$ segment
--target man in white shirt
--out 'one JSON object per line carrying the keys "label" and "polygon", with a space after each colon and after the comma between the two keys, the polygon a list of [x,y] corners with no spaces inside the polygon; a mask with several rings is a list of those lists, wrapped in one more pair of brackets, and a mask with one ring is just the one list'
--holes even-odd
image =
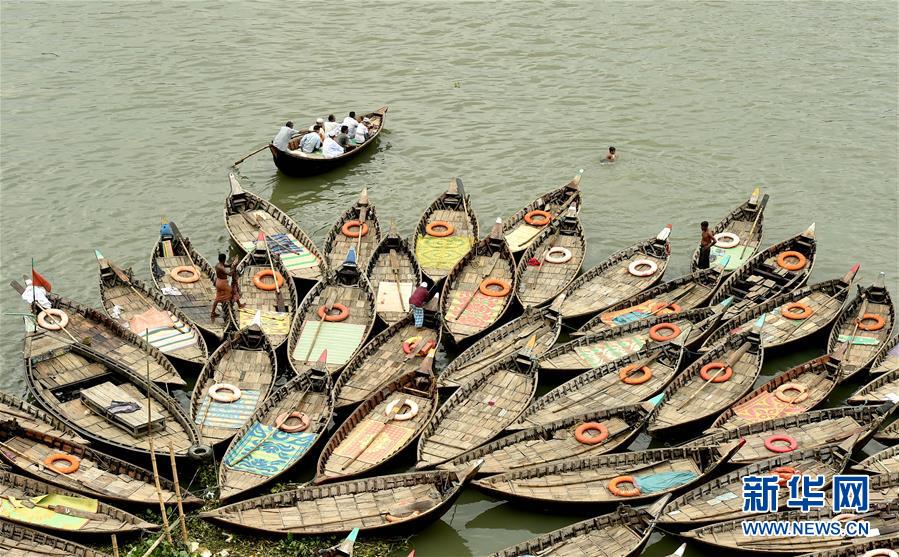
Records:
{"label": "man in white shirt", "polygon": [[291,138],[296,132],[293,127],[293,121],[287,121],[285,125],[281,127],[279,131],[271,142],[278,149],[282,151],[288,151],[289,149],[288,145]]}
{"label": "man in white shirt", "polygon": [[343,120],[342,125],[347,125],[348,129],[347,133],[350,138],[354,138],[357,124],[356,115],[354,111],[350,111],[348,116]]}
{"label": "man in white shirt", "polygon": [[322,146],[322,143],[320,133],[320,128],[318,124],[313,125],[313,131],[304,135],[300,142],[300,149],[305,153],[310,154]]}
{"label": "man in white shirt", "polygon": [[369,131],[366,124],[371,123],[367,118],[363,119],[359,116],[354,138],[357,144],[365,142],[368,138]]}
{"label": "man in white shirt", "polygon": [[333,158],[343,154],[345,150],[331,137],[326,135],[323,145],[322,150],[324,158]]}
{"label": "man in white shirt", "polygon": [[339,130],[340,124],[337,123],[334,114],[329,114],[327,120],[324,125],[324,129],[325,135],[333,137]]}

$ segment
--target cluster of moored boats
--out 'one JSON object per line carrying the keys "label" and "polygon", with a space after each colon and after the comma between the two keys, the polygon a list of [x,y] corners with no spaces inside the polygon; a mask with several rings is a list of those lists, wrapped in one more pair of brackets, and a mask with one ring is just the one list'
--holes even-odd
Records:
{"label": "cluster of moored boats", "polygon": [[[494,225],[483,238],[463,183],[455,178],[422,215],[410,238],[402,238],[392,224],[383,228],[366,190],[333,226],[322,249],[286,213],[243,187],[232,172],[223,214],[229,235],[245,255],[236,268],[243,306],[229,305],[224,316],[213,319],[216,272],[173,222],[165,222],[149,259],[150,285],[97,251],[101,310],[62,297],[37,277],[14,286],[29,304],[24,351],[27,387],[37,406],[0,394],[0,454],[8,469],[0,474],[0,543],[57,543],[27,526],[68,535],[124,533],[158,527],[111,505],[201,504],[201,499],[140,467],[152,459],[203,460],[217,454],[219,506],[201,515],[228,526],[276,534],[388,534],[415,531],[444,514],[468,484],[499,498],[600,516],[510,547],[497,555],[638,555],[656,526],[696,542],[739,551],[792,554],[852,555],[899,545],[899,445],[854,463],[850,455],[873,438],[888,445],[899,442],[892,414],[899,401],[899,355],[893,302],[882,278],[853,292],[858,265],[842,276],[807,286],[817,253],[814,225],[766,249],[761,246],[766,200],[758,189],[715,226],[711,268],[699,270],[696,252],[691,274],[662,283],[670,255],[670,225],[581,273],[587,247],[578,214],[581,206],[580,174]],[[869,521],[882,537],[857,546],[842,537],[747,538],[742,534],[742,475],[836,474],[850,468],[872,475]],[[757,385],[766,353],[791,346],[813,347],[819,338],[828,352]],[[259,495],[261,488],[290,478],[317,457],[314,479],[299,489]],[[418,324],[409,304],[410,294],[423,281],[432,292]],[[846,381],[860,385],[844,406],[817,410]],[[666,448],[627,450],[642,431],[667,443]],[[181,371],[198,374],[188,405],[173,396],[186,385]],[[415,469],[402,474],[380,475],[413,452]],[[435,354],[443,346],[458,354],[435,371]],[[537,398],[538,377],[558,386]],[[570,329],[570,340],[559,343],[563,325]],[[784,519],[783,512],[752,519]]]}

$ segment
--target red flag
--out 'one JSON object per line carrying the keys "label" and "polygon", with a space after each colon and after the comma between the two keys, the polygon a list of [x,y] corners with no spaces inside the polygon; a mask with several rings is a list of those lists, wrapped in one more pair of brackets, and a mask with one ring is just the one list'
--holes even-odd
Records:
{"label": "red flag", "polygon": [[32,269],[32,284],[37,287],[42,287],[49,293],[52,289],[51,283],[36,271],[37,270]]}

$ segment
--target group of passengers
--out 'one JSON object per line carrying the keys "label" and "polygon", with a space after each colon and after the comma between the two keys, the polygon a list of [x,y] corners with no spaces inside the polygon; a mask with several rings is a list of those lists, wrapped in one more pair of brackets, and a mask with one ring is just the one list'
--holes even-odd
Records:
{"label": "group of passengers", "polygon": [[[316,123],[307,130],[313,133],[299,132],[293,128],[293,121],[288,121],[279,131],[271,143],[281,151],[298,150],[306,154],[311,154],[319,150],[326,159],[336,157],[352,149],[368,140],[372,133],[370,119],[351,111],[343,121],[338,123],[334,115],[329,115],[326,122],[323,118],[318,118]],[[296,137],[303,134],[297,142]]]}

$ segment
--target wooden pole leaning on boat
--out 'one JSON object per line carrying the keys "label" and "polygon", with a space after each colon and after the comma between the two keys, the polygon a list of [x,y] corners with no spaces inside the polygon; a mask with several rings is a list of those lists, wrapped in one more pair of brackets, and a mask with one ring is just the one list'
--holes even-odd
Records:
{"label": "wooden pole leaning on boat", "polygon": [[747,245],[743,245],[741,250],[740,261],[744,257],[746,249],[749,247],[748,244],[751,240],[754,232],[759,222],[769,198],[767,194],[765,194],[759,204],[758,210],[752,226],[746,239]]}
{"label": "wooden pole leaning on boat", "polygon": [[[277,311],[287,311],[287,309],[277,279],[279,273],[275,270],[273,255],[269,248],[266,234],[260,230],[260,240],[264,244],[266,253],[269,261],[269,266],[272,273],[272,278],[274,282],[276,297],[276,301],[275,303]],[[287,280],[293,280],[288,275]]]}
{"label": "wooden pole leaning on boat", "polygon": [[363,234],[363,227],[365,224],[367,217],[368,209],[368,205],[366,204],[361,206],[359,213],[359,233],[356,239],[356,249],[357,261],[361,263],[362,259],[361,252],[361,246]]}
{"label": "wooden pole leaning on boat", "polygon": [[56,470],[53,466],[48,466],[38,460],[31,457],[6,444],[5,442],[0,442],[0,446],[8,450],[30,463],[37,466],[39,470],[50,470],[54,473],[58,475],[63,475],[61,471]]}
{"label": "wooden pole leaning on boat", "polygon": [[851,352],[853,345],[855,339],[861,323],[861,318],[865,315],[869,301],[866,291],[863,295],[863,299],[862,304],[855,320],[855,323],[851,337],[847,340],[847,344],[842,351],[841,359],[844,363],[848,361],[848,357]]}
{"label": "wooden pole leaning on boat", "polygon": [[[817,311],[821,311],[827,308],[833,300],[834,300],[851,287],[852,283],[841,289],[831,296],[830,296],[823,301]],[[785,341],[792,337],[806,322],[806,319],[798,319],[794,327],[787,335],[783,337],[783,341]]]}
{"label": "wooden pole leaning on boat", "polygon": [[[152,418],[152,413],[151,409],[152,403],[151,391],[152,387],[149,360],[147,360],[146,365],[147,397],[147,433],[149,446],[149,450],[156,493],[159,503],[161,516],[164,526],[167,542],[171,545],[172,541],[166,509],[160,483],[153,440],[153,434],[151,430]],[[149,344],[149,333],[145,330],[145,339]]]}
{"label": "wooden pole leaning on boat", "polygon": [[183,508],[183,501],[181,493],[174,449],[171,441],[168,446],[173,480],[177,502],[177,506],[182,534],[182,539],[185,545],[189,545],[189,537],[186,522],[185,514]]}
{"label": "wooden pole leaning on boat", "polygon": [[499,252],[495,252],[491,257],[491,264],[487,272],[482,274],[471,295],[463,304],[453,319],[447,319],[450,321],[454,321],[458,320],[467,308],[473,299],[477,296],[481,282],[488,277],[493,271],[499,259]]}
{"label": "wooden pole leaning on boat", "polygon": [[751,348],[751,343],[747,341],[742,344],[725,362],[723,367],[718,369],[702,384],[698,390],[685,401],[679,405],[679,409],[693,400],[697,396],[711,383],[728,368],[732,368],[746,353]]}
{"label": "wooden pole leaning on boat", "polygon": [[[391,268],[391,273],[394,279],[398,296],[400,300],[401,308],[404,313],[408,311],[406,304],[406,301],[402,292],[398,268],[399,268],[399,262],[394,249],[390,249],[388,253],[388,261]],[[413,284],[413,289],[416,287]]]}
{"label": "wooden pole leaning on boat", "polygon": [[113,557],[119,557],[119,549],[116,534],[114,533],[112,534],[111,535],[111,541],[113,552]]}
{"label": "wooden pole leaning on boat", "polygon": [[[310,345],[302,362],[308,362],[315,345],[315,343],[325,322],[324,317],[319,316],[316,310],[315,315],[319,317],[319,320],[314,323],[317,323],[316,329],[311,340]],[[328,295],[323,306],[324,310],[323,314],[327,316],[332,307],[335,302],[334,298],[335,298],[338,292],[331,290]]]}
{"label": "wooden pole leaning on boat", "polygon": [[247,159],[264,150],[269,147],[270,144],[266,144],[249,154],[238,160],[234,162],[232,166],[237,166],[243,162]]}
{"label": "wooden pole leaning on boat", "polygon": [[539,276],[544,266],[545,261],[548,254],[553,247],[555,247],[555,243],[560,235],[561,233],[561,223],[550,236],[538,260],[536,267],[536,272],[527,283],[532,284],[539,280]]}
{"label": "wooden pole leaning on boat", "polygon": [[648,316],[654,316],[663,310],[669,307],[681,299],[688,294],[695,288],[696,284],[695,282],[689,284],[685,290],[676,296],[671,300],[666,302],[660,307],[651,312]]}

